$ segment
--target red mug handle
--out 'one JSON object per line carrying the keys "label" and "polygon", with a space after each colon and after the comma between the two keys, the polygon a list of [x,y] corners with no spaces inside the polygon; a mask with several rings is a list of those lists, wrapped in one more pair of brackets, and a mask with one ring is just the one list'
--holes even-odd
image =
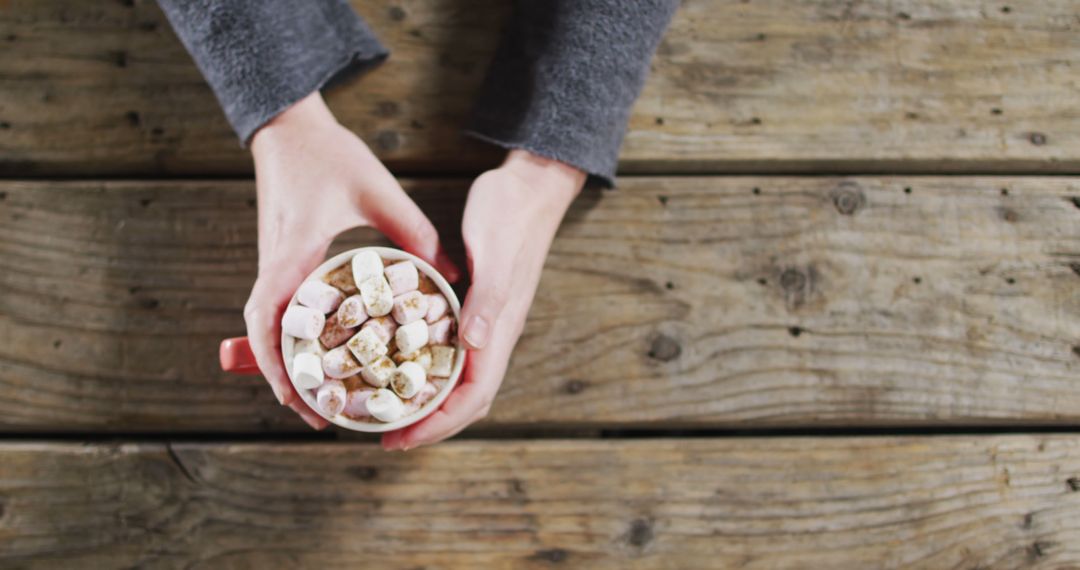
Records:
{"label": "red mug handle", "polygon": [[261,373],[252,351],[247,337],[238,337],[223,340],[220,345],[219,352],[220,364],[223,371],[244,375],[257,375]]}

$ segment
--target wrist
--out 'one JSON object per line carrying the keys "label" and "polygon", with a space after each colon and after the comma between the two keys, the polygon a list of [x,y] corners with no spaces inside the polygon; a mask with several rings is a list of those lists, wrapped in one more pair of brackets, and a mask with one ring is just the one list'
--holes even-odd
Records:
{"label": "wrist", "polygon": [[505,169],[528,185],[535,188],[542,196],[560,202],[567,208],[583,187],[587,176],[584,171],[563,162],[538,155],[526,150],[510,150],[500,168]]}
{"label": "wrist", "polygon": [[319,129],[337,124],[336,119],[317,90],[296,102],[270,120],[256,131],[251,140],[250,147],[256,158],[260,155],[270,151],[284,141],[295,141],[299,135],[314,132]]}

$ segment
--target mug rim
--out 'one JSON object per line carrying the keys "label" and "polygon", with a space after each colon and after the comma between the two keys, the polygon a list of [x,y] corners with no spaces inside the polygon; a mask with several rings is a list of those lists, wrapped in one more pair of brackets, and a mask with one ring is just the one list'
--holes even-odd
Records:
{"label": "mug rim", "polygon": [[[455,349],[455,361],[448,381],[437,395],[422,406],[414,413],[391,422],[366,422],[354,420],[341,414],[331,417],[319,410],[315,397],[309,391],[300,389],[293,378],[292,362],[295,339],[281,330],[281,354],[289,380],[303,401],[318,415],[333,424],[354,431],[372,433],[382,433],[407,427],[427,417],[441,406],[455,387],[460,378],[464,365],[465,351],[456,337],[452,345]],[[456,322],[460,322],[460,303],[449,283],[436,269],[422,259],[404,250],[380,246],[366,246],[345,251],[327,259],[308,275],[301,283],[314,279],[320,280],[332,270],[339,267],[358,253],[364,251],[374,251],[383,259],[394,261],[412,261],[417,268],[433,281],[447,300]],[[288,306],[297,305],[298,288],[290,299]]]}

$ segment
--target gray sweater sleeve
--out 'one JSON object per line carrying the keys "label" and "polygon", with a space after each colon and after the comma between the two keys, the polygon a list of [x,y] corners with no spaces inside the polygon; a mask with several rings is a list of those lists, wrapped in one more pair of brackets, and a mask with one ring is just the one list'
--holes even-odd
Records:
{"label": "gray sweater sleeve", "polygon": [[296,102],[346,72],[357,72],[381,62],[388,54],[365,23],[344,0],[159,0],[160,5],[178,35],[212,88],[234,130],[245,145],[258,128]]}
{"label": "gray sweater sleeve", "polygon": [[631,107],[643,85],[653,53],[678,4],[678,0],[518,0],[477,100],[468,134],[507,148],[520,148],[576,166],[602,184],[612,186],[618,154]]}

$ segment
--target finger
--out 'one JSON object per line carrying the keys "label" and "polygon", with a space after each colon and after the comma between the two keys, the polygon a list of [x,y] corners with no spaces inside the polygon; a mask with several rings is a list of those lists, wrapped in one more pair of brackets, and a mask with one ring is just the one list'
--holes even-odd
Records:
{"label": "finger", "polygon": [[297,396],[288,406],[294,411],[311,427],[316,430],[324,430],[330,423],[309,408],[304,401]]}
{"label": "finger", "polygon": [[505,337],[482,351],[468,353],[468,359],[462,382],[451,394],[441,408],[420,422],[402,430],[396,441],[384,442],[384,447],[392,449],[387,443],[397,443],[396,449],[405,450],[438,442],[453,436],[485,415],[496,395],[503,378],[511,351],[517,339]]}
{"label": "finger", "polygon": [[378,191],[374,197],[379,203],[366,205],[364,209],[368,219],[372,225],[400,247],[416,255],[436,268],[448,281],[455,282],[460,278],[461,273],[442,248],[437,231],[428,218],[404,191],[393,177],[388,172],[378,178]]}
{"label": "finger", "polygon": [[465,299],[461,314],[460,338],[467,347],[474,350],[484,349],[490,341],[494,325],[502,314],[509,298],[509,293],[513,277],[514,254],[503,252],[506,248],[497,244],[485,243],[482,247],[483,253],[474,253],[476,248],[467,243],[472,274],[472,282]]}
{"label": "finger", "polygon": [[[258,365],[281,405],[290,405],[296,396],[288,377],[281,354],[281,317],[294,291],[310,271],[309,263],[296,263],[293,257],[293,263],[269,263],[260,273],[244,311],[250,345]],[[315,254],[316,262],[323,254]]]}

